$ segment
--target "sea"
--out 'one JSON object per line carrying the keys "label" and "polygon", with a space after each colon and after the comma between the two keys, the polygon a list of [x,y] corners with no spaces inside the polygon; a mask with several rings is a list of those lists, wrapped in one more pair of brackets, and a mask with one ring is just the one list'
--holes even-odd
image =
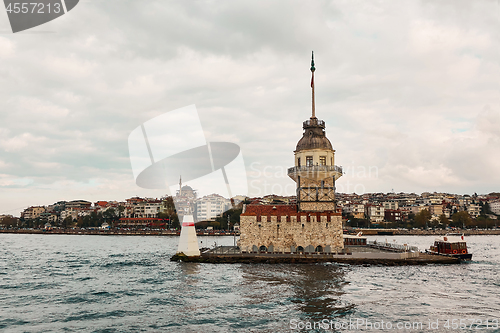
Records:
{"label": "sea", "polygon": [[[176,252],[178,236],[123,236],[0,234],[0,332],[9,332],[479,332],[500,332],[500,236],[470,236],[466,238],[473,261],[457,265],[391,266],[354,266],[334,263],[312,264],[210,264],[171,262],[170,257]],[[434,236],[368,236],[369,240],[415,245],[424,250],[434,242]],[[207,237],[197,237],[201,246],[234,245],[234,237]]]}

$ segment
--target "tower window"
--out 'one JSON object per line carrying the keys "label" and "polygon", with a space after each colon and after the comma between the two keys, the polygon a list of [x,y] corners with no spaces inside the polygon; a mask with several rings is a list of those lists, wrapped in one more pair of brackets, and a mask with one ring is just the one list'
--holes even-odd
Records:
{"label": "tower window", "polygon": [[320,164],[321,166],[325,166],[326,164],[326,156],[320,156]]}
{"label": "tower window", "polygon": [[297,166],[300,167],[301,165],[301,161],[300,156],[297,160]]}
{"label": "tower window", "polygon": [[306,156],[306,166],[313,166],[313,156]]}

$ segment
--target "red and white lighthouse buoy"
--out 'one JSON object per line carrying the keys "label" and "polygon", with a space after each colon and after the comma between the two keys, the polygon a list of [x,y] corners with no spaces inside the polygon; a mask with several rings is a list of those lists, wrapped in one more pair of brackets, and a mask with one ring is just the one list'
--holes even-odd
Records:
{"label": "red and white lighthouse buoy", "polygon": [[177,254],[182,253],[187,256],[199,256],[200,254],[194,222],[193,216],[191,215],[184,215],[182,225]]}

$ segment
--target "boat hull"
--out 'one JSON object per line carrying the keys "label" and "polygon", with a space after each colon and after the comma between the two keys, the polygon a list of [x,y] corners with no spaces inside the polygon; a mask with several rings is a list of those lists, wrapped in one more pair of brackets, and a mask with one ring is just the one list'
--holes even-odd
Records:
{"label": "boat hull", "polygon": [[428,251],[428,253],[435,255],[447,256],[450,257],[457,258],[461,260],[470,260],[472,259],[472,255],[471,253],[459,254],[450,254],[440,253],[432,251]]}

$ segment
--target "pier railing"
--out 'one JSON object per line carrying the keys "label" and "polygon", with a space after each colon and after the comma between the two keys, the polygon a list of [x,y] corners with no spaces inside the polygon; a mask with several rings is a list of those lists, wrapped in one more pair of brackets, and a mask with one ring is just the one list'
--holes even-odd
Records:
{"label": "pier railing", "polygon": [[303,122],[303,127],[315,126],[319,126],[320,127],[325,128],[325,122],[323,120],[315,119],[311,119]]}
{"label": "pier railing", "polygon": [[397,252],[417,252],[419,251],[418,247],[414,246],[403,245],[399,244],[386,242],[368,241],[367,243],[370,247]]}

